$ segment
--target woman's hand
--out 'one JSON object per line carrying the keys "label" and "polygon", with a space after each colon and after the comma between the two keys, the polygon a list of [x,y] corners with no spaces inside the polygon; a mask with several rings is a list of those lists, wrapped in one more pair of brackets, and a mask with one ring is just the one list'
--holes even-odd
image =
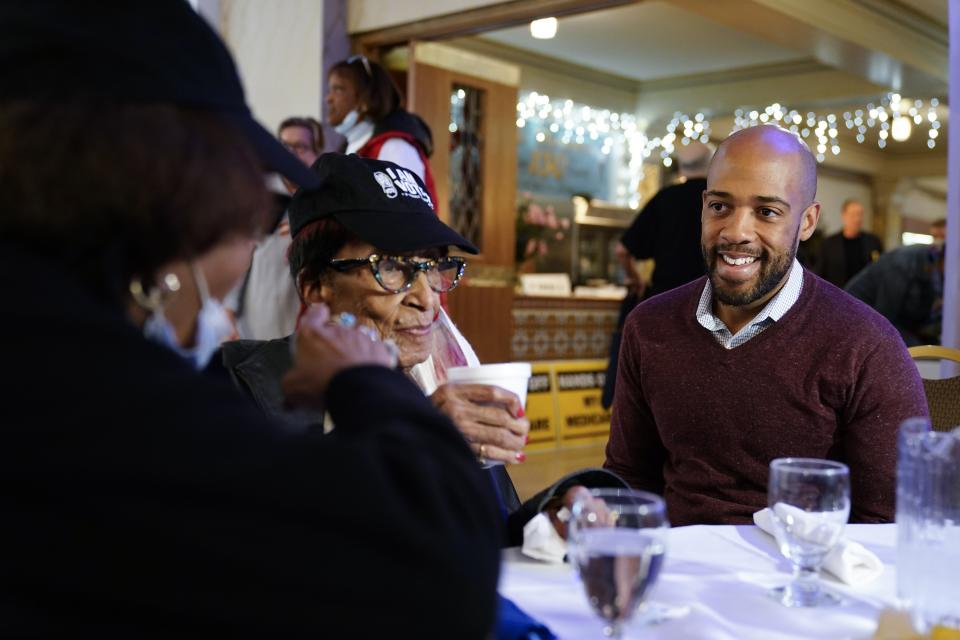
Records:
{"label": "woman's hand", "polygon": [[440,411],[450,418],[468,441],[475,454],[482,460],[494,460],[509,463],[523,462],[526,458],[522,450],[526,442],[530,424],[523,416],[523,408],[516,395],[499,387],[479,384],[446,384],[439,387],[430,398]]}
{"label": "woman's hand", "polygon": [[294,367],[283,377],[282,386],[288,405],[302,407],[319,407],[333,377],[347,368],[368,365],[395,366],[395,357],[384,344],[355,329],[329,323],[329,311],[325,305],[314,305],[301,322],[301,326],[294,338]]}

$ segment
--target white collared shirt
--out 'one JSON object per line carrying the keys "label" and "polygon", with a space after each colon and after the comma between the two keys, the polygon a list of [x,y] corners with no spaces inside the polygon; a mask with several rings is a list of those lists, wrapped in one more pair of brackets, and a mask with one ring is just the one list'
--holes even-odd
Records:
{"label": "white collared shirt", "polygon": [[711,332],[717,342],[727,349],[733,349],[745,343],[782,318],[799,298],[803,284],[803,268],[795,257],[786,283],[755,317],[734,336],[723,321],[713,314],[712,307],[713,300],[711,283],[708,277],[700,298],[696,314],[698,323]]}

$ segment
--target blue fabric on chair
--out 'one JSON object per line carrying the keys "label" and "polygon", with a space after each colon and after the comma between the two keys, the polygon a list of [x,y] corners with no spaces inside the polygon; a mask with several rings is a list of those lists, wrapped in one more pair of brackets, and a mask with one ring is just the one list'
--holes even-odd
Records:
{"label": "blue fabric on chair", "polygon": [[556,636],[544,625],[530,617],[509,599],[499,596],[497,619],[494,636],[495,640],[556,640]]}

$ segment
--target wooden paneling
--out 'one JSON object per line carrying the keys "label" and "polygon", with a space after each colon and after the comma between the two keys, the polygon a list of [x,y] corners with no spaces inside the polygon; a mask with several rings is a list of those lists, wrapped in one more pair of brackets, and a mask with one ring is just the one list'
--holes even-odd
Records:
{"label": "wooden paneling", "polygon": [[408,75],[409,108],[425,120],[432,130],[435,150],[430,162],[436,183],[441,218],[449,224],[449,175],[450,135],[448,129],[450,118],[450,96],[455,85],[465,85],[483,91],[482,148],[483,211],[482,254],[470,260],[478,264],[514,267],[515,220],[517,169],[517,129],[515,125],[517,91],[514,87],[416,62],[415,52],[410,56],[411,62]]}
{"label": "wooden paneling", "polygon": [[[416,62],[415,50],[411,54],[408,75],[409,108],[425,120],[433,132],[435,150],[430,162],[435,179],[441,219],[449,223],[450,97],[456,84],[472,87],[483,91],[481,134],[482,140],[482,255],[468,258],[473,268],[468,268],[465,282],[448,296],[448,308],[454,321],[473,346],[482,362],[504,362],[511,359],[513,284],[511,275],[514,265],[515,219],[517,168],[516,88],[454,71]],[[506,274],[495,280],[486,279],[483,286],[471,286],[470,278],[484,272]]]}
{"label": "wooden paneling", "polygon": [[438,209],[441,219],[449,224],[449,136],[448,127],[450,119],[450,91],[452,86],[451,73],[446,70],[427,65],[410,64],[407,77],[408,109],[423,118],[430,128],[433,136],[434,152],[429,160],[435,181],[438,199]]}
{"label": "wooden paneling", "polygon": [[[513,265],[515,249],[516,189],[518,169],[517,160],[518,130],[515,123],[516,119],[517,89],[513,87],[486,82],[479,87],[485,90],[484,120],[483,124],[484,146],[483,151],[484,185],[483,257],[487,264],[502,265]],[[464,84],[470,83],[463,77]]]}
{"label": "wooden paneling", "polygon": [[512,286],[492,286],[472,287],[467,283],[460,286],[448,295],[447,301],[450,314],[455,323],[474,348],[482,363],[510,362],[513,330],[512,307],[514,293]]}

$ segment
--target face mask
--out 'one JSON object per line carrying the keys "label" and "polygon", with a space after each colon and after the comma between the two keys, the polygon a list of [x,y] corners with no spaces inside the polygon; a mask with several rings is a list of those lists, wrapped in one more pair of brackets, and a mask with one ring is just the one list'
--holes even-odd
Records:
{"label": "face mask", "polygon": [[357,109],[353,109],[345,116],[342,122],[334,127],[334,129],[339,135],[344,135],[354,127],[359,120],[359,112]]}
{"label": "face mask", "polygon": [[210,296],[204,276],[194,263],[191,266],[201,301],[201,308],[198,314],[194,346],[187,348],[180,345],[173,326],[163,313],[162,307],[158,307],[147,320],[144,326],[144,333],[146,337],[169,348],[189,362],[198,370],[203,370],[222,343],[232,332],[232,326],[227,313],[220,302]]}

